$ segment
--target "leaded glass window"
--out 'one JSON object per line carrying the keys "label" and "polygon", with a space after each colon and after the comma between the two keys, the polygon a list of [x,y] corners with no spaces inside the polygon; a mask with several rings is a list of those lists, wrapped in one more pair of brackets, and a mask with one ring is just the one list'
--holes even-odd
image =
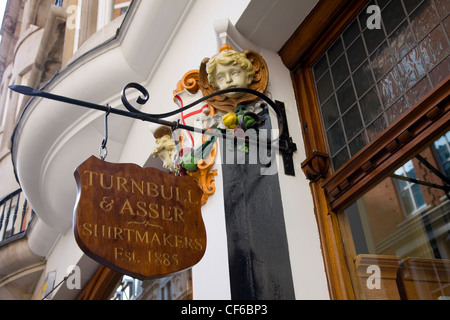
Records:
{"label": "leaded glass window", "polygon": [[450,0],[372,0],[368,6],[375,5],[381,10],[381,29],[372,29],[367,22],[373,13],[363,10],[331,46],[315,65],[313,71],[324,128],[334,171],[338,169],[347,161],[397,120],[450,74],[450,16]]}

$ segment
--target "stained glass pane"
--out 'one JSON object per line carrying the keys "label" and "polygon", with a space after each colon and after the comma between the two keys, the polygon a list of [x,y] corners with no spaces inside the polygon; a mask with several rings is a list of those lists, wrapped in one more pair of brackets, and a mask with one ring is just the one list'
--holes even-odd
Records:
{"label": "stained glass pane", "polygon": [[342,43],[340,38],[339,38],[328,51],[328,55],[330,63],[331,64],[332,64],[338,59],[341,54],[343,54],[343,48]]}
{"label": "stained glass pane", "polygon": [[400,62],[398,65],[403,85],[404,85],[405,89],[408,89],[418,82],[421,77],[425,74],[425,69],[423,65],[422,61],[417,48],[415,48],[404,58]]}
{"label": "stained glass pane", "polygon": [[450,0],[371,0],[368,5],[378,5],[381,10],[381,29],[367,27],[366,22],[370,16],[365,8],[335,41],[314,67],[314,73],[322,117],[334,170],[369,143],[378,137],[388,126],[402,117],[409,109],[413,107],[431,90],[450,75]]}
{"label": "stained glass pane", "polygon": [[429,82],[428,78],[425,77],[418,83],[413,87],[406,93],[406,97],[409,105],[413,105],[417,103],[422,98],[431,90],[431,86]]}
{"label": "stained glass pane", "polygon": [[385,39],[384,31],[381,29],[366,29],[364,32],[364,37],[367,49],[370,55]]}
{"label": "stained glass pane", "polygon": [[375,52],[371,57],[370,60],[371,67],[374,73],[376,80],[379,80],[383,76],[389,71],[391,70],[394,65],[395,65],[396,61],[392,55],[388,43],[385,41]]}
{"label": "stained glass pane", "polygon": [[390,0],[378,0],[377,2],[379,7],[382,9],[388,4]]}
{"label": "stained glass pane", "polygon": [[369,139],[369,141],[373,141],[382,132],[387,128],[387,125],[383,115],[378,118],[371,124],[367,127],[367,132]]}
{"label": "stained glass pane", "polygon": [[323,56],[319,62],[314,66],[314,70],[315,78],[318,79],[321,77],[328,68],[328,63],[326,57],[327,56]]}
{"label": "stained glass pane", "polygon": [[450,64],[450,56],[446,56],[448,57],[438,65],[435,69],[431,71],[430,76],[432,83],[433,86],[436,86],[447,77],[449,76]]}
{"label": "stained glass pane", "polygon": [[388,123],[391,124],[395,121],[399,119],[409,108],[409,106],[406,101],[404,97],[401,97],[398,101],[393,104],[390,108],[386,110],[387,120],[388,118]]}
{"label": "stained glass pane", "polygon": [[330,130],[327,134],[327,136],[330,146],[330,151],[332,155],[336,154],[345,144],[346,142],[341,122],[339,120]]}
{"label": "stained glass pane", "polygon": [[388,35],[397,28],[400,23],[406,18],[402,5],[401,1],[397,1],[393,0],[382,12],[382,18],[386,31]]}
{"label": "stained glass pane", "polygon": [[346,162],[350,159],[348,152],[346,148],[345,148],[335,156],[332,159],[332,163],[334,168],[340,168]]}
{"label": "stained glass pane", "polygon": [[440,16],[442,18],[446,17],[450,12],[450,0],[436,0],[434,1]]}
{"label": "stained glass pane", "polygon": [[366,63],[357,70],[354,74],[354,82],[358,97],[361,97],[373,84],[373,78],[370,67],[368,63]]}
{"label": "stained glass pane", "polygon": [[364,132],[362,132],[353,140],[349,143],[350,152],[353,157],[357,152],[358,152],[365,146],[366,146],[368,142],[366,136]]}
{"label": "stained glass pane", "polygon": [[348,139],[349,140],[353,138],[357,133],[363,129],[363,126],[360,114],[357,105],[354,105],[343,117],[343,121],[345,125],[345,132]]}
{"label": "stained glass pane", "polygon": [[343,34],[343,39],[346,46],[348,48],[355,39],[359,36],[360,32],[358,24],[356,20],[354,22],[350,24],[350,25],[347,29]]}
{"label": "stained glass pane", "polygon": [[403,81],[396,65],[380,82],[378,85],[379,86],[379,90],[383,104],[386,107],[390,105],[396,101],[403,93],[403,86],[401,85]]}
{"label": "stained glass pane", "polygon": [[347,65],[346,59],[344,54],[332,67],[332,73],[335,87],[339,87],[343,82],[349,75],[349,71]]}
{"label": "stained glass pane", "polygon": [[445,31],[446,29],[447,36],[450,36],[450,16],[449,16],[444,20],[443,24],[444,24]]}
{"label": "stained glass pane", "polygon": [[415,35],[418,40],[420,40],[426,35],[439,23],[439,19],[436,14],[432,5],[431,4],[431,0],[427,0],[415,10],[410,17],[411,22],[411,26]]}
{"label": "stained glass pane", "polygon": [[396,59],[398,60],[404,57],[411,49],[415,47],[415,40],[412,32],[407,21],[405,21],[389,38],[389,43],[390,41],[392,51]]}
{"label": "stained glass pane", "polygon": [[317,87],[320,101],[322,102],[326,101],[333,91],[334,90],[332,85],[331,78],[329,72],[326,72],[322,79],[317,83]]}
{"label": "stained glass pane", "polygon": [[406,0],[408,1],[404,1],[405,7],[409,15],[422,1],[423,0]]}
{"label": "stained glass pane", "polygon": [[382,107],[380,103],[378,95],[376,91],[376,88],[374,87],[360,100],[361,111],[363,115],[365,124],[367,124],[371,122],[377,116],[382,112]]}
{"label": "stained glass pane", "polygon": [[342,114],[346,112],[351,105],[356,101],[356,98],[354,93],[354,89],[352,84],[351,79],[348,79],[341,88],[337,91],[337,95],[340,109]]}
{"label": "stained glass pane", "polygon": [[340,117],[335,97],[333,95],[322,107],[322,111],[324,118],[324,123],[327,130],[339,117]]}
{"label": "stained glass pane", "polygon": [[351,70],[353,71],[366,59],[366,55],[364,45],[362,40],[360,36],[350,47],[347,52],[349,62]]}
{"label": "stained glass pane", "polygon": [[[362,10],[359,14],[357,19],[354,20],[357,21],[359,20],[359,25],[361,30],[364,31],[365,28],[367,28],[367,22],[372,13],[372,11],[367,12],[367,10]],[[371,0],[367,5],[367,7],[369,7],[376,4],[374,0]]]}
{"label": "stained glass pane", "polygon": [[435,66],[444,58],[448,55],[449,51],[449,46],[444,32],[440,26],[432,31],[420,44],[420,50],[424,59],[427,70],[431,70]]}

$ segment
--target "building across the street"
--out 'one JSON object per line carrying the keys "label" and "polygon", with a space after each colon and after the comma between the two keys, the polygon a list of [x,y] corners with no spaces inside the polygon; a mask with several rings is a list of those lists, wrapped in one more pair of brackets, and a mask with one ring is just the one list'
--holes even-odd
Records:
{"label": "building across the street", "polygon": [[[446,0],[228,0],[95,0],[8,0],[1,29],[0,74],[0,299],[5,300],[347,300],[442,300],[450,298],[450,2]],[[49,94],[84,101],[103,108],[85,107],[51,98],[20,93],[20,86],[27,86]],[[242,92],[226,93],[206,99],[202,98],[223,88],[246,88]],[[214,138],[188,127],[220,131],[224,136]],[[152,267],[157,276],[142,277]],[[147,247],[145,262],[138,248]],[[76,170],[90,163],[95,169]],[[199,221],[189,224],[200,209]],[[104,212],[118,215],[99,219]],[[197,101],[192,109],[177,111]],[[170,114],[155,121],[155,115]],[[179,228],[171,234],[166,228]],[[165,182],[156,183],[156,175]],[[222,54],[233,58],[221,60]],[[250,141],[240,139],[245,133]]]}

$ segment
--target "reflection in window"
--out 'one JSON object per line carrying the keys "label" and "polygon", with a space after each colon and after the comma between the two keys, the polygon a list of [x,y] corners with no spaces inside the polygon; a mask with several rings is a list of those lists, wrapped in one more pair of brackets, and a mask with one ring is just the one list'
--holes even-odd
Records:
{"label": "reflection in window", "polygon": [[[418,155],[404,163],[393,172],[394,174],[386,177],[338,215],[345,249],[350,263],[357,269],[361,261],[376,261],[378,257],[386,263],[392,263],[391,267],[398,268],[395,291],[399,290],[405,299],[440,299],[445,296],[450,296],[450,190],[448,166],[450,155],[450,132],[447,132],[421,151]],[[412,180],[404,181],[396,176]],[[352,280],[359,281],[356,275]]]}
{"label": "reflection in window", "polygon": [[192,274],[190,269],[186,271],[180,272],[174,275],[157,279],[143,281],[126,276],[124,276],[110,299],[113,300],[192,300]]}
{"label": "reflection in window", "polygon": [[365,8],[313,67],[313,72],[331,159],[334,171],[340,167],[366,145],[377,138],[386,128],[397,120],[431,90],[448,76],[450,68],[450,15],[450,6],[448,0],[372,0],[369,5],[378,5],[381,10],[382,29],[367,29],[366,21],[369,17]]}
{"label": "reflection in window", "polygon": [[130,4],[131,6],[131,1],[129,0],[113,0],[114,4],[114,19],[124,14],[128,11]]}
{"label": "reflection in window", "polygon": [[[399,191],[400,196],[400,200],[405,214],[410,214],[416,211],[421,207],[425,206],[425,202],[420,185],[417,184],[410,181],[402,180],[395,179],[396,184]],[[395,171],[395,175],[403,176],[408,178],[417,179],[412,160],[410,160],[404,165]]]}
{"label": "reflection in window", "polygon": [[122,281],[114,294],[114,295],[111,300],[133,300],[140,294],[141,290],[141,281],[132,278],[127,276],[122,277]]}

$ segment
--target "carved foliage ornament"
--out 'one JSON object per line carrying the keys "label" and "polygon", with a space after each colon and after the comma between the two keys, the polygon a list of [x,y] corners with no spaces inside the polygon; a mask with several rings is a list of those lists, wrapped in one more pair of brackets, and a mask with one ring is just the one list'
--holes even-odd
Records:
{"label": "carved foliage ornament", "polygon": [[[215,192],[216,188],[214,184],[215,178],[214,178],[217,174],[217,170],[211,170],[215,162],[216,154],[216,146],[215,144],[211,151],[204,159],[200,159],[196,164],[196,171],[188,171],[187,174],[191,176],[197,182],[203,193],[201,203],[203,205],[207,202],[208,198]],[[175,91],[174,92],[174,96],[175,96],[185,90],[192,94],[197,94],[200,88],[199,77],[199,70],[189,70],[178,83]],[[209,137],[204,137],[205,139]]]}

